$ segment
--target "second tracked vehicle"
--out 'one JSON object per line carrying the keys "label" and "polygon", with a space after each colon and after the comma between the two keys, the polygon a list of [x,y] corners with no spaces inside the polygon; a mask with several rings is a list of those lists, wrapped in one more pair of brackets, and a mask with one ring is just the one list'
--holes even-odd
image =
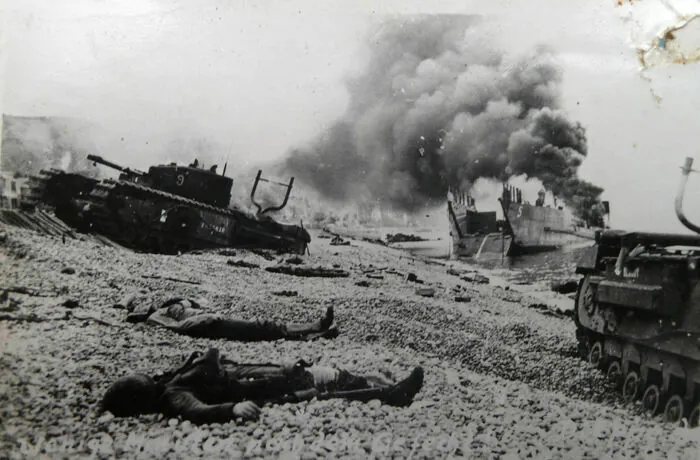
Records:
{"label": "second tracked vehicle", "polygon": [[127,247],[148,252],[171,254],[188,250],[221,247],[248,247],[273,249],[304,254],[311,237],[302,226],[282,224],[267,216],[268,212],[282,209],[287,203],[293,183],[293,178],[286,185],[286,196],[280,206],[264,208],[255,201],[255,192],[260,181],[268,181],[258,172],[250,197],[258,210],[257,215],[229,206],[233,179],[215,172],[215,166],[210,169],[199,168],[196,161],[188,166],[173,164],[152,166],[145,172],[120,166],[95,155],[88,155],[89,160],[120,171],[118,180],[107,179],[100,180],[83,175],[55,170],[45,171],[38,200],[52,207],[57,216],[80,231],[101,234]]}
{"label": "second tracked vehicle", "polygon": [[662,414],[664,421],[673,424],[684,422],[695,428],[700,422],[700,284],[700,228],[689,221],[683,213],[682,203],[693,160],[688,157],[682,169],[682,178],[675,204],[676,214],[681,222],[697,235],[612,231],[597,232],[595,245],[589,249],[577,266],[577,272],[583,275],[576,296],[574,315],[580,352],[591,364],[603,370],[621,392],[624,400],[630,402],[641,399],[642,406],[649,415]]}

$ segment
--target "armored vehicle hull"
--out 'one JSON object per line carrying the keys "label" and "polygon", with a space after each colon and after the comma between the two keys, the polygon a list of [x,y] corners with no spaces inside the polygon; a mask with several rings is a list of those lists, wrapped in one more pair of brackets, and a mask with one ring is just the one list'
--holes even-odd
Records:
{"label": "armored vehicle hull", "polygon": [[[691,426],[697,426],[700,418],[700,281],[700,235],[605,231],[597,234],[595,243],[578,263],[577,272],[583,275],[576,296],[574,316],[581,355],[593,365],[603,370],[621,392],[624,400],[629,402],[640,399],[645,410],[652,415],[661,414],[667,423],[677,424],[685,418]],[[681,210],[682,192],[691,162],[684,168],[685,178],[675,207],[681,221],[685,220]]]}
{"label": "armored vehicle hull", "polygon": [[[57,216],[80,231],[101,234],[127,247],[147,252],[173,254],[189,250],[222,247],[249,247],[273,249],[286,252],[305,253],[311,237],[303,227],[279,223],[261,212],[256,215],[223,205],[230,199],[231,179],[198,168],[169,165],[152,167],[147,174],[119,167],[96,157],[89,158],[119,169],[122,173],[118,180],[99,180],[60,171],[45,171],[40,201],[54,207]],[[291,188],[290,181],[287,197]]]}

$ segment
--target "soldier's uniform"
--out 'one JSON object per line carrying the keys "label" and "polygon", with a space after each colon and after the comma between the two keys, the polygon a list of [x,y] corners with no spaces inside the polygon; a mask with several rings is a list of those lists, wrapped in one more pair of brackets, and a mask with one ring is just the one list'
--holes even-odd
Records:
{"label": "soldier's uniform", "polygon": [[160,412],[172,417],[180,416],[195,423],[223,423],[235,419],[234,406],[239,402],[252,401],[259,405],[267,402],[278,403],[303,401],[315,397],[320,399],[341,398],[364,401],[375,399],[394,406],[405,406],[411,403],[416,393],[421,389],[423,381],[423,369],[417,366],[407,379],[395,384],[378,377],[357,376],[341,369],[310,365],[300,360],[292,365],[274,364],[242,364],[222,358],[217,349],[212,348],[205,353],[193,353],[183,366],[173,371],[154,377],[138,374],[122,378],[110,387],[102,401],[102,410],[108,410],[117,416],[126,416],[144,413]]}
{"label": "soldier's uniform", "polygon": [[195,300],[181,298],[174,298],[166,302],[158,308],[154,308],[153,303],[143,303],[133,310],[127,317],[127,322],[144,322],[172,330],[181,334],[199,338],[222,339],[238,341],[269,341],[282,339],[293,340],[309,340],[319,338],[332,338],[338,336],[338,329],[333,323],[333,311],[332,306],[328,309],[324,318],[317,322],[302,324],[293,323],[286,324],[270,321],[232,319],[205,312]]}

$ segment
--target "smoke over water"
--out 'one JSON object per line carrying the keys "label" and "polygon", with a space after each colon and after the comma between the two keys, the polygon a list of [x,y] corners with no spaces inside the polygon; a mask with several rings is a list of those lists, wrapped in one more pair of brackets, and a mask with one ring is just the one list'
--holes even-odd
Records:
{"label": "smoke over water", "polygon": [[559,108],[561,73],[547,49],[534,49],[529,55],[512,58],[493,48],[481,32],[488,26],[473,16],[425,16],[384,22],[370,39],[370,54],[365,72],[348,81],[349,105],[343,116],[309,145],[292,151],[285,164],[287,171],[331,201],[340,202],[356,201],[373,202],[401,211],[416,212],[443,203],[449,188],[469,189],[479,178],[507,181],[510,177],[525,175],[539,180],[548,189],[564,201],[581,217],[588,217],[603,189],[577,178],[577,170],[587,153],[585,129],[571,120]]}

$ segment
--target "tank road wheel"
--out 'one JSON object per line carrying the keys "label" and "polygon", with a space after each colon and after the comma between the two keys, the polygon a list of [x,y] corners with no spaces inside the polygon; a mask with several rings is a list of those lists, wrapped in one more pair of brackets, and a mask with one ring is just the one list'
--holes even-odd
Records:
{"label": "tank road wheel", "polygon": [[615,360],[609,364],[606,375],[609,381],[611,381],[616,389],[621,385],[622,381],[622,371],[621,366],[619,361]]}
{"label": "tank road wheel", "polygon": [[160,240],[159,248],[159,252],[166,255],[177,255],[177,245],[175,241],[169,238],[165,237]]}
{"label": "tank road wheel", "polygon": [[642,405],[645,411],[650,415],[656,415],[659,411],[662,405],[661,399],[662,399],[661,391],[657,385],[651,384],[645,391],[642,397]]}
{"label": "tank road wheel", "polygon": [[697,428],[700,424],[700,404],[697,404],[690,413],[688,423],[689,421],[689,426],[692,428]]}
{"label": "tank road wheel", "polygon": [[596,341],[591,348],[588,356],[588,360],[591,365],[597,368],[601,368],[603,363],[603,358],[604,358],[602,346],[601,342]]}
{"label": "tank road wheel", "polygon": [[155,235],[151,235],[146,238],[145,244],[145,248],[146,252],[153,253],[160,253],[160,249],[161,243],[159,237]]}
{"label": "tank road wheel", "polygon": [[132,247],[138,244],[139,237],[136,228],[132,226],[126,226],[120,231],[121,236],[121,240],[125,243],[130,247]]}
{"label": "tank road wheel", "polygon": [[579,338],[577,346],[577,352],[579,357],[583,359],[588,359],[589,349],[587,340],[584,338]]}
{"label": "tank road wheel", "polygon": [[664,421],[671,424],[678,425],[683,417],[684,413],[685,406],[683,400],[678,394],[671,396],[666,404],[664,412]]}
{"label": "tank road wheel", "polygon": [[587,360],[590,352],[590,339],[583,333],[578,329],[576,333],[577,339],[577,350],[578,354],[581,359]]}
{"label": "tank road wheel", "polygon": [[635,400],[638,395],[640,388],[640,381],[639,376],[636,371],[630,371],[627,375],[624,382],[622,390],[623,400],[626,402],[631,402]]}
{"label": "tank road wheel", "polygon": [[590,317],[593,315],[596,306],[594,296],[594,292],[590,282],[589,276],[586,276],[581,282],[578,289],[577,294],[577,307],[579,308],[583,307]]}

